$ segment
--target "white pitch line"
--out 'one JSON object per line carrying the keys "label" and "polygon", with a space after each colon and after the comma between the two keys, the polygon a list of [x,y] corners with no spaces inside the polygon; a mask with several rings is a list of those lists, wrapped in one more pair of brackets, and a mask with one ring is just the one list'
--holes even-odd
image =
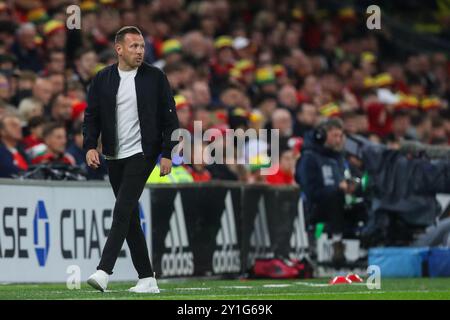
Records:
{"label": "white pitch line", "polygon": [[308,282],[295,282],[294,284],[298,285],[302,285],[312,287],[328,287],[331,285],[327,284],[312,283]]}
{"label": "white pitch line", "polygon": [[[327,283],[327,284],[320,283],[302,282],[296,282],[293,284],[300,285],[301,285],[313,287],[329,287],[333,285]],[[367,284],[363,282],[364,283],[359,283],[353,282],[355,283],[346,284],[344,285],[357,286],[367,286]]]}
{"label": "white pitch line", "polygon": [[195,288],[175,288],[175,290],[191,290],[195,291],[197,290],[199,291],[204,290],[208,290],[212,289],[208,287],[202,288],[197,288],[193,287]]}
{"label": "white pitch line", "polygon": [[[267,296],[281,295],[284,296],[299,296],[320,295],[344,295],[365,294],[372,294],[376,293],[377,294],[386,293],[386,291],[355,291],[353,292],[314,292],[308,293],[304,292],[294,293],[279,293],[281,294],[273,293],[264,293],[252,294],[252,296],[262,296],[260,297]],[[229,294],[225,295],[212,295],[208,296],[208,298],[215,297],[242,297],[249,296],[246,294]],[[408,291],[406,292],[410,292],[412,291]],[[422,292],[424,291],[420,291],[418,292]]]}
{"label": "white pitch line", "polygon": [[263,285],[263,287],[268,288],[279,288],[290,287],[293,285],[289,284],[265,284],[267,285]]}

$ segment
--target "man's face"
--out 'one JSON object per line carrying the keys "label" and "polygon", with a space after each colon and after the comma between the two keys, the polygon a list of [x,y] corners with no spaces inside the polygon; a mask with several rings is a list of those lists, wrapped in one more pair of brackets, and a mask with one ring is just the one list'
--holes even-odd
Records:
{"label": "man's face", "polygon": [[357,117],[353,116],[352,117],[348,117],[348,118],[344,120],[344,125],[345,131],[349,134],[357,134],[359,130],[357,121]]}
{"label": "man's face", "polygon": [[224,49],[220,49],[218,53],[218,60],[223,64],[225,64],[232,63],[234,58],[233,50],[230,48],[222,48]]}
{"label": "man's face", "polygon": [[243,94],[239,90],[232,88],[224,91],[221,95],[220,100],[227,106],[234,106],[239,105],[239,104],[243,99]]}
{"label": "man's face", "polygon": [[18,142],[22,139],[22,132],[21,123],[19,119],[15,117],[6,117],[4,120],[4,127],[1,133],[0,134],[1,137]]}
{"label": "man's face", "polygon": [[290,115],[288,111],[284,112],[277,112],[272,118],[272,125],[273,129],[277,129],[281,130],[279,132],[281,136],[290,136],[292,133],[292,120]]}
{"label": "man's face", "polygon": [[52,152],[59,153],[64,153],[66,146],[67,141],[66,138],[66,132],[64,128],[58,128],[54,130],[53,131],[53,132],[46,137],[45,142],[48,147]]}
{"label": "man's face", "polygon": [[32,90],[34,84],[32,80],[28,79],[19,79],[17,83],[17,90]]}
{"label": "man's face", "polygon": [[72,108],[71,101],[70,99],[64,96],[60,95],[56,100],[54,105],[53,106],[52,111],[52,115],[55,119],[60,120],[67,120],[71,119],[72,112]]}
{"label": "man's face", "polygon": [[290,85],[287,85],[282,88],[279,93],[278,96],[279,101],[284,105],[288,107],[293,109],[297,107],[297,95],[295,87]]}
{"label": "man's face", "polygon": [[38,79],[35,84],[33,88],[33,96],[37,98],[39,100],[46,105],[49,103],[53,93],[52,85],[50,81],[45,79]]}
{"label": "man's face", "polygon": [[36,127],[29,130],[31,131],[31,132],[34,136],[40,138],[41,140],[43,135],[44,124],[41,124]]}
{"label": "man's face", "polygon": [[352,77],[350,80],[350,85],[352,89],[357,91],[360,90],[364,89],[364,73],[360,70],[356,70],[354,71],[353,72]]}
{"label": "man's face", "polygon": [[292,173],[294,171],[295,167],[295,159],[294,154],[290,149],[289,151],[285,151],[281,156],[280,161],[280,169],[284,172],[288,172]]}
{"label": "man's face", "polygon": [[48,43],[51,48],[64,49],[66,44],[66,40],[67,38],[65,30],[61,30],[57,31],[48,38]]}
{"label": "man's face", "polygon": [[49,79],[52,84],[53,90],[53,94],[58,94],[63,92],[64,90],[65,81],[64,76],[63,74],[54,74],[50,76]]}
{"label": "man's face", "polygon": [[193,85],[192,89],[193,89],[193,100],[194,105],[199,106],[204,106],[208,105],[211,99],[211,96],[209,88],[207,83],[205,82],[198,82]]}
{"label": "man's face", "polygon": [[145,43],[142,35],[127,33],[124,38],[123,41],[116,44],[116,51],[120,59],[123,59],[126,65],[133,69],[138,67],[142,64],[145,52]]}
{"label": "man's face", "polygon": [[26,49],[30,50],[35,48],[35,43],[34,39],[36,35],[36,31],[33,29],[26,29],[28,30],[24,30],[19,37],[19,41],[22,47],[23,47]]}
{"label": "man's face", "polygon": [[277,107],[277,103],[276,100],[272,99],[268,99],[264,101],[259,105],[259,108],[263,114],[267,117],[270,117],[276,108]]}
{"label": "man's face", "polygon": [[327,131],[327,140],[326,138],[325,146],[335,151],[339,152],[343,150],[345,141],[345,137],[342,129],[336,128],[332,128]]}
{"label": "man's face", "polygon": [[92,74],[97,64],[97,54],[93,51],[89,51],[81,56],[80,59],[79,65],[83,72],[90,74]]}
{"label": "man's face", "polygon": [[302,107],[301,112],[298,113],[298,119],[300,123],[304,125],[315,126],[317,122],[318,117],[317,114],[317,110],[315,106],[311,104],[304,104]]}
{"label": "man's face", "polygon": [[177,116],[179,120],[181,127],[187,128],[189,126],[191,118],[191,116],[189,108],[186,107],[184,108],[179,109],[175,112],[177,112]]}
{"label": "man's face", "polygon": [[394,119],[393,124],[393,130],[396,134],[401,135],[405,135],[407,131],[410,126],[410,117],[406,115],[402,115],[404,116],[399,116]]}
{"label": "man's face", "polygon": [[48,67],[50,73],[60,73],[64,72],[65,66],[65,57],[63,53],[61,52],[54,52],[56,53],[52,53]]}

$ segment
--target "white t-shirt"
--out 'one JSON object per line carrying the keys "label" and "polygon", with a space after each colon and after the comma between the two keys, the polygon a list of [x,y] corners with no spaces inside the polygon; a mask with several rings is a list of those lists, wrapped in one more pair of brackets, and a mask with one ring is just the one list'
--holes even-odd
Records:
{"label": "white t-shirt", "polygon": [[140,152],[143,152],[141,141],[140,127],[138,115],[136,91],[134,79],[138,70],[136,69],[129,71],[118,70],[120,77],[120,82],[116,98],[117,108],[117,117],[118,151],[117,157],[104,157],[109,160],[126,158]]}

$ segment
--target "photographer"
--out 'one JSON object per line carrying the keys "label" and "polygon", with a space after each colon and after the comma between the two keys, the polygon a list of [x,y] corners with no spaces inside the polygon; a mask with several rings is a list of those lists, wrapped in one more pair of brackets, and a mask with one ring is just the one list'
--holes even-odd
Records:
{"label": "photographer", "polygon": [[343,151],[345,138],[342,121],[336,118],[331,118],[322,123],[314,130],[307,133],[302,151],[302,156],[297,165],[296,176],[297,181],[300,185],[306,197],[306,206],[310,223],[325,222],[328,229],[332,236],[334,253],[332,259],[335,266],[345,262],[344,249],[342,239],[345,227],[345,221],[346,211],[350,209],[346,204],[346,200],[350,196],[355,193],[356,186],[351,177],[348,163],[345,160]]}
{"label": "photographer", "polygon": [[365,247],[384,245],[397,246],[408,245],[416,239],[418,234],[423,233],[427,227],[434,225],[442,210],[440,205],[436,198],[436,193],[450,193],[450,152],[449,148],[427,145],[415,142],[403,142],[395,148],[379,144],[374,144],[360,137],[349,137],[348,142],[354,141],[358,148],[352,147],[350,153],[357,153],[364,164],[364,168],[370,176],[371,204],[368,221],[362,233],[362,240]]}

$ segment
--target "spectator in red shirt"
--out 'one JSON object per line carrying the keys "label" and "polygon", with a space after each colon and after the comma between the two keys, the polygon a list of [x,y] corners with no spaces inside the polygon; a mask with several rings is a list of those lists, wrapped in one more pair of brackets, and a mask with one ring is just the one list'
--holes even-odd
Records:
{"label": "spectator in red shirt", "polygon": [[295,157],[293,151],[290,149],[286,149],[281,152],[280,159],[279,167],[276,173],[272,175],[268,175],[266,178],[266,182],[271,185],[294,185],[295,183],[294,177],[295,167]]}
{"label": "spectator in red shirt", "polygon": [[185,166],[188,171],[192,176],[194,180],[194,182],[207,182],[211,180],[212,178],[210,172],[206,169],[204,164],[193,164],[190,166]]}
{"label": "spectator in red shirt", "polygon": [[57,122],[53,122],[46,125],[43,132],[43,139],[45,144],[47,148],[46,152],[42,155],[38,156],[32,160],[32,164],[51,163],[61,163],[71,165],[75,165],[76,163],[74,158],[69,154],[65,152],[67,142],[65,125]]}
{"label": "spectator in red shirt", "polygon": [[298,93],[298,103],[300,104],[306,102],[312,102],[312,98],[318,93],[319,85],[317,78],[313,75],[308,75],[304,80],[301,88],[299,92]]}
{"label": "spectator in red shirt", "polygon": [[[211,174],[206,167],[204,162],[203,161],[203,152],[205,145],[203,147],[199,145],[193,144],[192,145],[193,147],[191,151],[191,158],[190,165],[185,165],[185,167],[192,176],[194,180],[194,182],[207,182],[211,180],[212,178]],[[201,163],[197,163],[193,160],[195,160],[195,154],[201,155]]]}
{"label": "spectator in red shirt", "polygon": [[45,118],[42,116],[36,116],[29,119],[28,123],[28,127],[29,133],[22,141],[24,145],[25,148],[28,149],[33,147],[41,143],[43,143],[42,136],[43,129],[46,122]]}

